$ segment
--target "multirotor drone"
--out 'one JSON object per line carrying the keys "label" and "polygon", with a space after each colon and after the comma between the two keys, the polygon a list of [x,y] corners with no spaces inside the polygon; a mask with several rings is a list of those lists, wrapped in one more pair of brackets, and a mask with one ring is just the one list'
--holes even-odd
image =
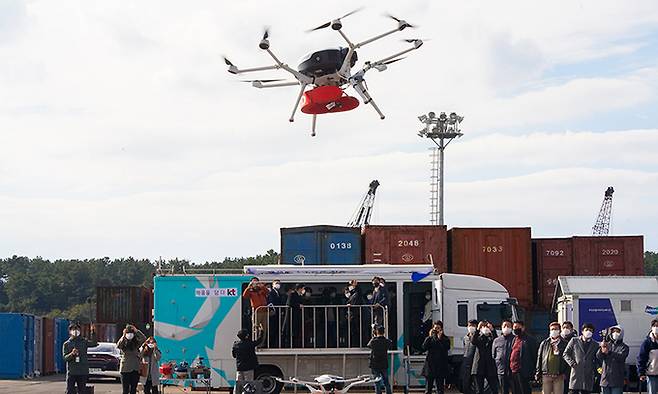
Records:
{"label": "multirotor drone", "polygon": [[352,388],[356,386],[368,384],[375,384],[379,382],[381,378],[368,375],[362,375],[354,378],[346,379],[342,377],[333,375],[326,374],[314,378],[314,381],[303,381],[296,378],[291,378],[287,380],[276,378],[278,382],[286,384],[301,385],[305,386],[309,391],[310,394],[345,394]]}
{"label": "multirotor drone", "polygon": [[289,121],[293,123],[295,114],[301,102],[301,112],[313,115],[311,136],[315,136],[317,115],[348,111],[357,108],[360,100],[347,94],[344,89],[352,87],[362,99],[364,104],[370,104],[383,120],[385,116],[369,94],[364,75],[371,69],[385,71],[388,65],[403,59],[402,55],[420,48],[424,44],[422,39],[409,39],[403,40],[413,46],[376,61],[366,61],[361,69],[353,70],[358,59],[356,50],[368,44],[410,27],[416,27],[403,20],[388,14],[397,24],[395,28],[360,42],[352,42],[342,30],[342,19],[360,10],[355,10],[329,22],[308,31],[315,31],[329,27],[338,32],[347,43],[347,47],[341,47],[316,51],[303,58],[296,70],[280,60],[270,49],[269,32],[266,30],[259,44],[260,48],[268,53],[274,61],[274,65],[241,69],[224,57],[229,73],[235,74],[282,69],[291,74],[297,81],[287,81],[280,79],[261,79],[247,81],[257,88],[267,88],[291,86],[300,86],[300,90],[295,102]]}

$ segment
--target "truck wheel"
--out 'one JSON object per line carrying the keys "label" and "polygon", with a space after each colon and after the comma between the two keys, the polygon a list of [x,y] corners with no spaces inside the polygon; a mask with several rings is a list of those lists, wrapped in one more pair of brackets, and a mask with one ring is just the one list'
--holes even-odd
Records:
{"label": "truck wheel", "polygon": [[262,394],[279,394],[283,388],[283,384],[275,380],[275,378],[283,378],[283,374],[280,369],[274,366],[262,366],[257,369],[255,379],[261,381],[262,385]]}

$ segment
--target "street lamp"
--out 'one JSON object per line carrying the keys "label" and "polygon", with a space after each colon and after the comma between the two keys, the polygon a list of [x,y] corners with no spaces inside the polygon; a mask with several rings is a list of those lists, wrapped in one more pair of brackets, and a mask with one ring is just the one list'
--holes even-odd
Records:
{"label": "street lamp", "polygon": [[444,151],[448,144],[455,138],[462,136],[460,125],[464,118],[452,112],[447,116],[445,112],[441,112],[437,118],[435,112],[430,112],[426,115],[422,115],[418,116],[419,121],[425,126],[418,133],[419,137],[432,140],[437,147],[433,149],[432,160],[432,167],[430,181],[431,196],[430,199],[430,223],[434,225],[438,224],[443,226],[444,222]]}

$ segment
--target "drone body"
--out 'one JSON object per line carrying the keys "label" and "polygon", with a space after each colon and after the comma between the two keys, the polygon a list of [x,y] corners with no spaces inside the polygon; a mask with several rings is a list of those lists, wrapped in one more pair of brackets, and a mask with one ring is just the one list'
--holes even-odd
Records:
{"label": "drone body", "polygon": [[295,70],[278,59],[270,49],[269,34],[267,30],[258,46],[275,60],[275,65],[243,69],[238,68],[225,57],[225,62],[229,67],[228,71],[234,74],[283,69],[294,76],[295,81],[285,81],[277,79],[247,81],[257,88],[265,88],[291,86],[299,86],[300,88],[289,122],[293,122],[295,113],[301,104],[301,112],[313,115],[311,136],[315,136],[317,115],[353,110],[359,106],[359,100],[346,93],[345,89],[352,87],[365,104],[370,104],[382,119],[386,118],[368,92],[364,77],[366,73],[373,68],[381,72],[387,70],[387,65],[403,59],[402,55],[417,49],[424,43],[419,39],[405,40],[411,47],[373,62],[366,61],[361,69],[353,71],[358,59],[356,50],[366,45],[409,27],[414,27],[405,21],[391,16],[397,23],[396,28],[361,42],[353,43],[343,32],[341,19],[354,13],[354,11],[311,30],[312,31],[330,27],[342,36],[349,46],[316,51],[306,56]]}

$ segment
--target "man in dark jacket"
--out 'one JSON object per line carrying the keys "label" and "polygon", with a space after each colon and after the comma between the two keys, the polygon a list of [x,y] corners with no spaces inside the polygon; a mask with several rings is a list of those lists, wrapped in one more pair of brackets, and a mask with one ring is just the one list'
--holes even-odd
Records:
{"label": "man in dark jacket", "polygon": [[512,394],[531,394],[531,388],[530,381],[534,378],[537,353],[537,348],[535,340],[525,332],[525,326],[523,321],[516,321],[513,325],[513,332],[515,336],[512,345],[512,349],[510,355],[510,367],[512,379]]}
{"label": "man in dark jacket", "polygon": [[471,372],[475,375],[476,391],[477,394],[485,394],[485,379],[492,393],[498,392],[497,369],[492,354],[492,349],[494,337],[491,329],[488,325],[488,321],[481,321],[478,325],[478,329],[470,339],[471,343],[477,348],[476,352],[474,356]]}
{"label": "man in dark jacket", "polygon": [[426,379],[426,394],[432,394],[433,386],[436,385],[437,390],[437,394],[444,394],[445,379],[449,373],[449,361],[448,354],[450,347],[450,340],[443,334],[443,323],[437,320],[433,325],[428,337],[423,341],[422,349],[427,352],[425,362],[423,367],[422,374]]}
{"label": "man in dark jacket", "polygon": [[[578,336],[578,335],[571,321],[565,321],[562,323],[561,336],[567,343],[573,338]],[[565,376],[564,389],[563,394],[569,394],[569,383],[571,368],[567,363],[567,369],[565,372]]]}
{"label": "man in dark jacket", "polygon": [[552,322],[549,326],[549,337],[542,341],[539,347],[536,363],[536,380],[542,382],[542,394],[564,394],[565,375],[568,367],[563,357],[567,342],[561,335],[560,324],[557,322]]}
{"label": "man in dark jacket", "polygon": [[272,307],[269,311],[269,321],[268,330],[269,332],[267,336],[269,343],[268,342],[269,347],[278,348],[280,345],[280,337],[283,320],[282,307],[285,306],[285,295],[282,293],[280,280],[276,279],[272,282],[270,290],[267,297],[267,306]]}
{"label": "man in dark jacket", "polygon": [[387,309],[390,305],[389,297],[383,279],[378,277],[374,277],[372,281],[373,289],[373,297],[371,301],[373,308],[374,323],[380,325],[384,325],[384,309]]}
{"label": "man in dark jacket", "polygon": [[565,348],[564,355],[564,359],[571,368],[569,386],[569,390],[574,394],[587,394],[593,391],[596,367],[597,367],[596,354],[599,348],[599,344],[592,339],[595,328],[591,323],[585,323],[582,327],[582,333],[580,337],[572,338]]}
{"label": "man in dark jacket", "polygon": [[463,337],[464,352],[460,369],[460,376],[461,392],[465,394],[473,394],[474,392],[473,386],[472,369],[473,360],[477,349],[471,342],[471,338],[477,330],[478,322],[477,320],[469,320],[467,327],[467,335]]}
{"label": "man in dark jacket", "polygon": [[658,318],[651,321],[651,330],[650,332],[641,345],[639,353],[637,357],[637,367],[639,376],[642,381],[647,381],[647,390],[648,394],[658,394]]}
{"label": "man in dark jacket", "polygon": [[370,317],[368,313],[362,313],[366,311],[362,309],[363,299],[357,280],[351,280],[345,290],[346,304],[348,307],[345,312],[345,320],[346,324],[349,323],[349,329],[350,333],[348,347],[361,347],[361,344],[366,344],[369,339],[369,334],[371,330],[369,327],[370,323],[369,321]]}
{"label": "man in dark jacket", "polygon": [[237,382],[244,381],[253,381],[255,369],[258,367],[258,360],[256,354],[256,349],[264,340],[263,330],[262,326],[257,327],[258,336],[256,341],[253,341],[250,337],[249,331],[245,329],[238,330],[237,336],[239,340],[234,342],[232,350],[232,355],[236,360],[236,368],[237,372],[236,376],[236,387],[233,394],[239,394],[237,388],[238,384]]}
{"label": "man in dark jacket", "polygon": [[496,366],[498,376],[499,392],[501,394],[509,394],[511,387],[510,355],[514,338],[513,331],[513,324],[510,320],[504,319],[501,324],[501,329],[502,335],[494,339],[492,350],[493,356]]}
{"label": "man in dark jacket", "polygon": [[282,337],[284,340],[284,346],[286,347],[290,346],[291,342],[293,347],[301,347],[302,343],[302,337],[301,333],[302,323],[302,314],[301,309],[303,306],[303,296],[305,292],[305,284],[296,284],[294,289],[287,298],[286,309],[282,331]]}
{"label": "man in dark jacket", "polygon": [[88,340],[81,336],[81,326],[77,323],[70,323],[69,328],[70,337],[63,345],[62,350],[64,359],[66,362],[66,394],[75,394],[77,385],[77,393],[85,393],[86,383],[88,379],[89,371],[87,353],[87,349],[98,345],[96,338],[95,328],[91,324],[90,333],[90,339]]}
{"label": "man in dark jacket", "polygon": [[369,366],[371,369],[373,377],[381,379],[375,385],[376,394],[382,394],[382,387],[383,385],[387,394],[392,394],[391,386],[388,377],[389,360],[388,351],[392,349],[393,345],[392,341],[384,336],[384,326],[380,325],[376,325],[373,332],[373,337],[366,346],[371,349],[369,360]]}
{"label": "man in dark jacket", "polygon": [[604,338],[596,355],[599,360],[602,360],[602,370],[600,384],[603,390],[603,394],[623,394],[625,371],[626,370],[625,363],[629,353],[629,348],[623,341],[623,332],[620,326],[613,326],[608,331],[608,335]]}

